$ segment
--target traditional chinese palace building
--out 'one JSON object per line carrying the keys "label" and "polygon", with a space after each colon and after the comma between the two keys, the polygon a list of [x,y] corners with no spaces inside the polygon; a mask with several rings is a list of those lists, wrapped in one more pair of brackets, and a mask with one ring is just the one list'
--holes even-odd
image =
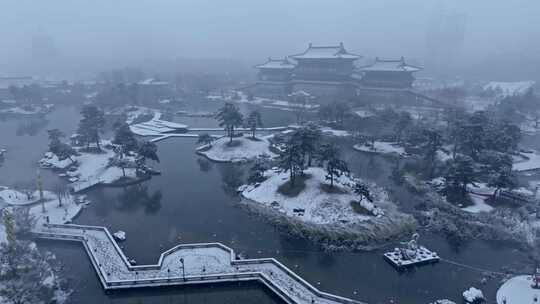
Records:
{"label": "traditional chinese palace building", "polygon": [[359,68],[359,71],[363,73],[360,82],[361,86],[380,88],[412,88],[412,84],[414,81],[413,73],[422,69],[420,68],[406,63],[404,57],[396,60],[392,59],[379,59],[378,56],[372,64]]}
{"label": "traditional chinese palace building", "polygon": [[247,89],[256,96],[280,99],[287,96],[293,92],[298,91],[306,92],[321,99],[333,101],[339,98],[355,97],[365,91],[369,91],[369,96],[373,90],[394,94],[397,91],[411,90],[414,79],[413,73],[419,71],[419,67],[406,63],[403,57],[394,60],[376,58],[374,62],[368,65],[357,68],[354,63],[363,56],[348,52],[343,44],[331,46],[316,46],[310,43],[304,52],[297,54],[291,55],[283,59],[274,59],[270,58],[265,62],[254,67],[258,69],[257,82]]}
{"label": "traditional chinese palace building", "polygon": [[263,96],[287,96],[291,91],[290,83],[292,72],[295,67],[296,66],[286,58],[282,59],[276,59],[268,58],[267,62],[255,66],[258,70],[256,88],[256,94]]}
{"label": "traditional chinese palace building", "polygon": [[354,95],[355,85],[355,81],[353,75],[355,69],[354,62],[362,56],[348,52],[342,43],[336,46],[314,46],[310,43],[307,49],[302,53],[288,56],[296,62],[291,81],[291,87],[293,91],[301,90],[316,96],[349,96]]}

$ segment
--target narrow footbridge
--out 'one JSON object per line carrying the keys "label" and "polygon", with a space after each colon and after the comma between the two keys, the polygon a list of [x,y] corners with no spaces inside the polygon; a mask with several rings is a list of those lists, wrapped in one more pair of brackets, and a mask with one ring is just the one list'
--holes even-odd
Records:
{"label": "narrow footbridge", "polygon": [[65,224],[45,224],[34,229],[34,234],[40,238],[81,242],[85,249],[104,289],[108,290],[144,287],[171,286],[177,285],[243,281],[259,281],[288,303],[300,304],[305,303],[324,303],[363,304],[362,302],[322,292],[304,280],[274,258],[256,259],[236,259],[232,249],[220,243],[182,244],[174,247],[162,253],[157,263],[152,265],[132,265],[122,251],[106,227]]}

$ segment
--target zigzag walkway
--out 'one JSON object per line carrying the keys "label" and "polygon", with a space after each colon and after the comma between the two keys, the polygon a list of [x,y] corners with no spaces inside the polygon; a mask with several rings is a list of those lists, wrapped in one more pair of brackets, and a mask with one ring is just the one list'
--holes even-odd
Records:
{"label": "zigzag walkway", "polygon": [[324,303],[363,304],[362,302],[322,292],[317,289],[279,262],[273,258],[261,259],[247,259],[237,260],[232,249],[220,243],[183,244],[174,247],[161,254],[157,264],[132,266],[106,227],[65,224],[45,224],[33,230],[37,237],[48,239],[75,241],[81,242],[86,250],[104,289],[117,289],[194,284],[239,281],[258,281],[262,283],[288,303]]}

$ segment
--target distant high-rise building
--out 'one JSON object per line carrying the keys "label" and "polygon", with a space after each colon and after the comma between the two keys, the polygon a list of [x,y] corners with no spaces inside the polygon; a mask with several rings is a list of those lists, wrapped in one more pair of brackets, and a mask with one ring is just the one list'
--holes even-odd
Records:
{"label": "distant high-rise building", "polygon": [[54,41],[52,37],[43,33],[39,33],[41,34],[36,34],[32,36],[31,45],[31,53],[33,60],[38,61],[49,60],[57,56],[57,50]]}

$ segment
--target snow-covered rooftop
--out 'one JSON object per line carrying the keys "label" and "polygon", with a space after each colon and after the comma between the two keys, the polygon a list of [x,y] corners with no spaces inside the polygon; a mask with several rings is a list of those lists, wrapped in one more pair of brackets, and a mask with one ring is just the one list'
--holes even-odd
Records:
{"label": "snow-covered rooftop", "polygon": [[529,81],[507,82],[499,82],[493,81],[483,86],[484,91],[495,91],[497,95],[502,97],[511,96],[517,96],[526,94],[535,84],[535,81]]}
{"label": "snow-covered rooftop", "polygon": [[381,71],[404,72],[415,72],[421,70],[421,68],[416,66],[410,65],[406,63],[404,57],[402,57],[399,59],[381,59],[376,56],[375,62],[369,65],[360,68],[361,71]]}
{"label": "snow-covered rooftop", "polygon": [[169,83],[165,81],[159,81],[153,78],[149,78],[138,82],[139,85],[168,85]]}
{"label": "snow-covered rooftop", "polygon": [[310,43],[307,49],[302,53],[289,56],[294,59],[351,59],[355,60],[360,58],[362,56],[347,52],[342,43],[336,46],[314,46]]}
{"label": "snow-covered rooftop", "polygon": [[255,68],[264,69],[292,69],[296,66],[295,65],[288,61],[287,58],[281,59],[272,59],[270,56],[267,61],[265,63],[261,64],[255,66]]}

